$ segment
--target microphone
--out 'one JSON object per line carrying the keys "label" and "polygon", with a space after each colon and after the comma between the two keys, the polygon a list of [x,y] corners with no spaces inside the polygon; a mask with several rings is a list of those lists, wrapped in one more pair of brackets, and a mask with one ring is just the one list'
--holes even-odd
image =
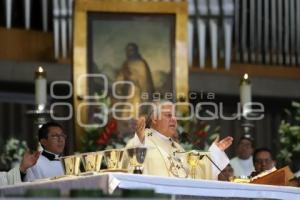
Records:
{"label": "microphone", "polygon": [[209,158],[211,157],[206,154],[200,155],[200,154],[198,151],[199,155],[199,160],[201,160],[205,157],[207,157],[210,162],[219,170],[221,175],[225,177],[226,177],[220,168],[211,158]]}

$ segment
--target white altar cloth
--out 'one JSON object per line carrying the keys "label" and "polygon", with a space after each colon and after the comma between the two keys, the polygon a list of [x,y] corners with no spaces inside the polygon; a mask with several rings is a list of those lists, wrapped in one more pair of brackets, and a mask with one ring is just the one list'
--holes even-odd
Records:
{"label": "white altar cloth", "polygon": [[136,188],[147,188],[154,189],[158,193],[172,194],[181,195],[204,196],[209,197],[224,197],[259,198],[295,200],[300,200],[300,188],[283,186],[276,186],[256,184],[246,184],[226,182],[219,181],[205,180],[197,180],[189,179],[173,178],[150,176],[145,175],[141,176],[129,174],[109,174],[109,190],[113,191],[116,187],[129,189]]}
{"label": "white altar cloth", "polygon": [[62,194],[68,194],[70,189],[97,188],[101,189],[107,193],[112,193],[116,188],[127,189],[131,189],[146,188],[153,189],[158,193],[178,195],[200,196],[211,197],[229,197],[252,198],[259,198],[295,200],[300,200],[300,188],[281,186],[258,185],[254,184],[244,184],[206,180],[198,180],[175,178],[162,177],[146,175],[140,175],[120,173],[106,173],[104,174],[94,175],[63,178],[54,180],[46,180],[38,182],[24,183],[12,186],[0,187],[0,196],[4,196],[10,194],[24,194],[27,188],[57,188],[61,189]]}

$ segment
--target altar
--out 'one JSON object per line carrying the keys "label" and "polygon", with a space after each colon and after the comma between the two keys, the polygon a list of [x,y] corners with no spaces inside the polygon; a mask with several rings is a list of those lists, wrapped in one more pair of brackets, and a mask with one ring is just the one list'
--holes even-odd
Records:
{"label": "altar", "polygon": [[160,194],[171,194],[173,199],[182,196],[187,196],[229,198],[256,198],[273,199],[300,200],[300,188],[283,186],[276,186],[253,184],[245,184],[207,180],[199,180],[176,178],[162,177],[146,175],[141,175],[122,173],[104,173],[102,174],[67,177],[60,178],[52,180],[46,179],[34,182],[22,183],[11,186],[0,187],[0,197],[16,195],[24,195],[27,189],[45,188],[52,189],[60,189],[62,195],[66,197],[71,189],[102,189],[104,193],[111,194],[118,189],[151,189]]}

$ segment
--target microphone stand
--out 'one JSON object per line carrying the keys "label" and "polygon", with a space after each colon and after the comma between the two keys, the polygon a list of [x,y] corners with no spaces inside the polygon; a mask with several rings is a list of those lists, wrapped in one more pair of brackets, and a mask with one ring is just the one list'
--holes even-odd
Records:
{"label": "microphone stand", "polygon": [[202,160],[204,158],[202,157],[207,157],[210,162],[219,170],[221,175],[225,177],[224,173],[222,171],[219,167],[207,154],[202,155],[201,156],[199,152],[199,160]]}

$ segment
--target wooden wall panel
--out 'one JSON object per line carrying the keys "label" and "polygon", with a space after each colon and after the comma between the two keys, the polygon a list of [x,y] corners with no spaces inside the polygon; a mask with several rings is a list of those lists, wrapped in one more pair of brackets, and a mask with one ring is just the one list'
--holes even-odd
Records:
{"label": "wooden wall panel", "polygon": [[7,29],[0,26],[0,59],[6,60],[27,61],[50,61],[54,60],[53,49],[53,38],[52,33],[47,33],[39,31],[28,30],[18,29]]}

